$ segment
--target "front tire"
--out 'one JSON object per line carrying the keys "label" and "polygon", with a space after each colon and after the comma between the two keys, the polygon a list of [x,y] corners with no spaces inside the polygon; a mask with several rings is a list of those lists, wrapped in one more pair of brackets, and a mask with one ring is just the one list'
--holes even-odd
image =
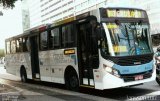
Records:
{"label": "front tire", "polygon": [[79,91],[79,82],[77,74],[75,71],[71,70],[70,72],[69,70],[65,76],[65,84],[67,89],[74,91]]}

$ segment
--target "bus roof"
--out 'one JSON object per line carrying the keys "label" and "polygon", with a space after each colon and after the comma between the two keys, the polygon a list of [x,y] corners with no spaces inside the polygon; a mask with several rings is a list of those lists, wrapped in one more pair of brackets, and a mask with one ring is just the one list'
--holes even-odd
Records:
{"label": "bus roof", "polygon": [[59,25],[65,24],[79,19],[84,18],[88,16],[92,16],[90,15],[95,14],[93,13],[100,10],[98,9],[131,9],[132,11],[132,9],[136,10],[140,10],[145,12],[145,10],[138,8],[123,7],[101,7],[90,11],[84,12],[86,13],[79,14],[69,18],[58,21],[53,22],[55,23],[49,24],[43,24],[32,28],[24,31],[22,34],[15,36],[11,37],[5,40],[10,40],[11,39],[20,37],[29,35],[30,34],[36,32],[38,32],[41,28],[46,27],[46,28],[51,27],[55,27]]}

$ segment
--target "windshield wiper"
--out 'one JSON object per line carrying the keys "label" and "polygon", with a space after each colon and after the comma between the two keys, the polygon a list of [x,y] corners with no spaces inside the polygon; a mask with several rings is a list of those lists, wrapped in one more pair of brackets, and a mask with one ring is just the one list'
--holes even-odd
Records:
{"label": "windshield wiper", "polygon": [[131,46],[130,43],[130,41],[128,31],[126,26],[125,24],[126,36],[129,44],[129,48]]}

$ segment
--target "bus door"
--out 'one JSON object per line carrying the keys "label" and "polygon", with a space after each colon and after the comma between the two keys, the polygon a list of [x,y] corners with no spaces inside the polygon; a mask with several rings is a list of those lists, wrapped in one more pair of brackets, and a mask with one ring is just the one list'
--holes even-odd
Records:
{"label": "bus door", "polygon": [[90,23],[91,22],[83,22],[85,23],[81,23],[76,26],[77,27],[78,39],[77,38],[78,42],[78,54],[79,70],[79,74],[80,82],[81,86],[94,86],[93,70],[94,68],[98,68],[99,63],[98,58],[98,41],[96,41],[94,35],[94,31]]}
{"label": "bus door", "polygon": [[38,51],[38,37],[36,36],[31,36],[30,39],[30,43],[31,49],[30,47],[31,51],[31,54],[30,52],[31,56],[31,62],[32,74],[32,78],[35,79],[40,79],[40,75],[39,64]]}

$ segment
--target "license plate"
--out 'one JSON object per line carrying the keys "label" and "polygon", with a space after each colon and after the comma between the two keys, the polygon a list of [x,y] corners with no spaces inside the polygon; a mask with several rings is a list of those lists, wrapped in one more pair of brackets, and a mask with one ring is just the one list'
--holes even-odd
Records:
{"label": "license plate", "polygon": [[135,75],[135,80],[142,80],[143,79],[143,75],[137,75],[136,77]]}

